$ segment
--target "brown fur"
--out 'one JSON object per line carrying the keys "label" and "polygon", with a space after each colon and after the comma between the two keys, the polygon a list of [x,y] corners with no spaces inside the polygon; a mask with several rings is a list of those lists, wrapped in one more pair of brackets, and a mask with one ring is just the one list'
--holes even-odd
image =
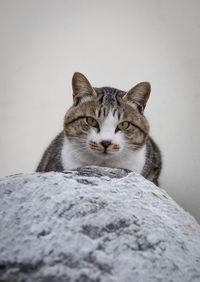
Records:
{"label": "brown fur", "polygon": [[64,134],[62,131],[59,135],[58,134],[54,140],[53,140],[45,151],[39,164],[36,170],[38,172],[60,171],[63,171],[63,169],[61,161],[61,151],[64,135]]}
{"label": "brown fur", "polygon": [[[142,173],[143,176],[158,185],[158,178],[161,167],[161,159],[160,152],[156,144],[149,136],[149,124],[143,113],[150,94],[151,85],[147,82],[140,83],[133,87],[130,91],[126,92],[116,89],[108,87],[98,88],[93,88],[87,79],[81,73],[75,73],[72,82],[74,103],[67,112],[64,119],[64,132],[60,133],[50,145],[45,152],[39,165],[36,171],[62,171],[61,152],[64,135],[70,140],[74,138],[86,138],[90,127],[86,121],[86,117],[90,116],[98,121],[99,127],[93,129],[97,132],[99,131],[104,120],[111,108],[114,116],[117,116],[119,123],[127,120],[130,122],[130,126],[124,131],[125,137],[129,145],[134,152],[146,144],[147,151],[146,154],[146,161]],[[103,153],[104,147],[101,143],[89,142],[90,148]],[[119,145],[110,143],[108,148],[113,152],[119,150]]]}

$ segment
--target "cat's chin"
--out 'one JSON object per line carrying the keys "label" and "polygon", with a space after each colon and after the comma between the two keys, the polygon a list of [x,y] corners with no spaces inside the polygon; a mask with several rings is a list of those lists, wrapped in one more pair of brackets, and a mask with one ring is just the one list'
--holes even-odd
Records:
{"label": "cat's chin", "polygon": [[113,153],[102,152],[101,154],[100,152],[101,158],[106,159],[112,158],[114,155]]}
{"label": "cat's chin", "polygon": [[101,158],[103,160],[111,159],[117,155],[117,152],[101,152],[91,151],[92,155],[96,157]]}

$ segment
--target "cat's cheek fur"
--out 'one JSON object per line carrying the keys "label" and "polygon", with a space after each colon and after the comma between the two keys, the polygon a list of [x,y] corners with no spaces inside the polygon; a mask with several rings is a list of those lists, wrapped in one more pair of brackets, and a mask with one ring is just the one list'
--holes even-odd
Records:
{"label": "cat's cheek fur", "polygon": [[82,165],[80,161],[76,156],[76,151],[74,147],[70,141],[69,141],[67,137],[64,137],[63,142],[61,153],[61,160],[62,166],[64,170],[64,171],[68,169],[74,169]]}
{"label": "cat's cheek fur", "polygon": [[[76,154],[74,151],[74,147],[71,142],[66,138],[68,137],[64,137],[61,153],[61,159],[63,170],[74,169],[81,166],[86,165],[97,165],[102,166],[122,168],[126,168],[137,172],[138,173],[142,173],[145,163],[146,149],[146,145],[144,145],[141,149],[136,151],[131,154],[126,152],[120,151],[122,152],[118,154],[117,152],[112,154],[111,157],[107,156],[106,158],[96,157],[95,154],[88,154],[88,149],[86,150],[79,150],[79,154],[80,152],[78,159]],[[117,157],[120,155],[122,157]],[[102,154],[98,154],[99,156]]]}

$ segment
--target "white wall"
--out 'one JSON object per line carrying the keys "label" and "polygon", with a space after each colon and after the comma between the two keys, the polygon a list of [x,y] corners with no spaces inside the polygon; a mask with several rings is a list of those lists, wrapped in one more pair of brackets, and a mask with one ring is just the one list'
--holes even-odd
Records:
{"label": "white wall", "polygon": [[200,64],[200,19],[199,15],[200,7],[200,0],[132,0],[128,1],[106,0],[97,1],[93,0],[17,0],[0,0],[0,145],[0,172],[2,176],[22,172],[30,172],[34,171],[43,151],[53,137],[62,129],[63,117],[66,110],[72,102],[71,78],[75,70],[83,72],[95,86],[111,86],[127,90],[132,87],[135,83],[146,80],[150,81],[152,85],[152,93],[146,110],[146,114],[151,124],[151,134],[160,146],[163,154],[163,169],[161,177],[161,184],[176,201],[200,220],[200,193],[199,180],[200,164],[199,160],[200,128],[199,124],[200,92],[199,86],[200,78],[199,70]]}

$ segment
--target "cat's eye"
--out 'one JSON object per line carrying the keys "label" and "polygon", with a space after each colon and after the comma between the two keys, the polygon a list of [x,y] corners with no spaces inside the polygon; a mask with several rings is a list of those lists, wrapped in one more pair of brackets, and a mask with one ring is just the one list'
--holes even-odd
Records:
{"label": "cat's eye", "polygon": [[124,130],[128,128],[130,123],[127,121],[122,121],[124,122],[119,123],[117,127],[118,130]]}
{"label": "cat's eye", "polygon": [[98,123],[94,118],[90,117],[86,117],[86,120],[89,125],[93,127],[98,127]]}

